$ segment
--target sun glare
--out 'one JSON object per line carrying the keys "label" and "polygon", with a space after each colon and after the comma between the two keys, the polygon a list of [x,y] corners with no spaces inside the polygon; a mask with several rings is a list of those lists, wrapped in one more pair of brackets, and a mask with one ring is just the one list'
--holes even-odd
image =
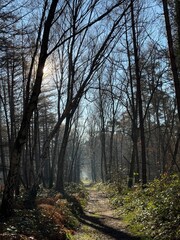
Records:
{"label": "sun glare", "polygon": [[43,67],[43,73],[44,77],[47,77],[51,72],[50,67],[48,65],[45,65],[44,69]]}
{"label": "sun glare", "polygon": [[51,88],[52,88],[53,84],[52,77],[53,74],[52,69],[52,64],[51,66],[50,62],[47,62],[44,67],[43,70],[43,78],[42,89],[46,90],[46,91]]}

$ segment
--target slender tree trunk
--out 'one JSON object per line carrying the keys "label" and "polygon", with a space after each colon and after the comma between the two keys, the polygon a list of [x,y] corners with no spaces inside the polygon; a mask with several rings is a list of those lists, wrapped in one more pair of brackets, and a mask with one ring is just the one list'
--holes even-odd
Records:
{"label": "slender tree trunk", "polygon": [[137,159],[136,161],[137,157],[137,138],[138,140],[137,131],[137,127],[133,127],[132,131],[133,133],[132,132],[133,137],[132,135],[133,146],[131,158],[130,168],[129,175],[128,186],[130,189],[133,185],[133,180],[135,176],[135,174],[137,174],[136,178],[136,182],[138,182],[139,171],[137,166],[137,172],[135,172],[135,165],[136,163],[138,167]]}
{"label": "slender tree trunk", "polygon": [[111,180],[111,175],[113,174],[112,170],[113,172],[113,166],[114,168],[113,163],[113,154],[114,140],[115,124],[115,117],[113,112],[113,114],[112,127],[110,137],[110,143],[109,150],[110,154],[109,161],[109,175]]}
{"label": "slender tree trunk", "polygon": [[180,141],[180,135],[178,135],[177,138],[175,145],[175,147],[172,159],[171,168],[169,169],[172,169],[174,165],[175,165],[179,173],[180,173],[180,167],[177,163],[176,158],[177,160],[178,149]]}
{"label": "slender tree trunk", "polygon": [[[167,0],[162,0],[163,4],[164,14],[166,26],[167,38],[168,42],[169,52],[171,67],[172,72],[173,76],[174,84],[175,88],[175,92],[176,96],[177,106],[179,121],[180,123],[180,80],[178,74],[177,62],[174,50],[174,45],[172,35],[171,26],[169,17],[168,2]],[[177,13],[179,13],[180,10],[179,9]],[[177,4],[178,7],[180,4]],[[180,20],[178,20],[178,24],[179,22]],[[180,28],[178,25],[178,29]]]}
{"label": "slender tree trunk", "polygon": [[1,101],[0,103],[0,149],[1,163],[3,174],[3,183],[5,183],[7,178],[7,173],[5,159],[5,154],[3,145],[4,145],[2,133],[2,129],[1,114]]}
{"label": "slender tree trunk", "polygon": [[92,150],[91,159],[91,173],[92,181],[95,182],[96,182],[97,178],[96,173],[96,165],[95,156],[95,152],[96,151]]}
{"label": "slender tree trunk", "polygon": [[64,175],[65,159],[65,155],[68,141],[69,137],[70,130],[71,116],[68,116],[66,119],[66,121],[64,133],[62,142],[61,147],[58,158],[58,169],[56,183],[56,190],[63,194],[64,194]]}
{"label": "slender tree trunk", "polygon": [[38,109],[35,109],[34,113],[33,126],[33,134],[32,139],[33,143],[32,150],[32,169],[33,179],[35,179],[35,176],[37,168],[38,163],[39,161],[40,155],[39,136],[39,120]]}
{"label": "slender tree trunk", "polygon": [[177,48],[177,55],[176,53],[178,62],[177,65],[178,63],[178,67],[180,70],[180,2],[179,0],[175,0],[175,8],[176,12],[176,16],[175,20],[176,18],[177,32],[178,39]]}
{"label": "slender tree trunk", "polygon": [[135,97],[134,88],[132,72],[132,67],[130,50],[129,48],[128,33],[127,22],[126,17],[125,15],[126,29],[126,43],[128,60],[129,74],[130,85],[131,101],[132,116],[131,119],[132,127],[132,131],[131,135],[133,147],[131,158],[130,168],[129,173],[128,187],[131,188],[133,185],[134,176],[135,168],[135,163],[136,165],[136,182],[139,181],[139,169],[138,150],[137,144],[138,138],[137,117],[137,110],[138,106],[137,97],[137,95],[135,100]]}
{"label": "slender tree trunk", "polygon": [[175,148],[175,152],[173,156],[173,162],[175,159],[175,157],[177,154],[179,146],[180,132],[180,78],[178,74],[178,68],[180,61],[178,61],[180,58],[180,19],[179,21],[180,13],[180,5],[179,1],[176,0],[175,2],[176,10],[176,18],[178,34],[178,40],[177,47],[178,45],[177,52],[177,56],[176,56],[174,48],[174,44],[172,34],[170,21],[169,14],[168,5],[168,1],[166,0],[162,0],[164,13],[166,27],[167,39],[168,43],[170,60],[172,73],[174,82],[175,92],[177,104],[178,116],[179,119],[178,134]]}
{"label": "slender tree trunk", "polygon": [[103,182],[107,180],[108,176],[107,158],[106,153],[106,139],[105,122],[104,112],[103,103],[103,97],[101,87],[100,78],[99,80],[99,100],[100,116],[100,122],[101,128],[100,133],[101,149],[101,177]]}
{"label": "slender tree trunk", "polygon": [[131,9],[131,17],[132,23],[133,41],[134,53],[135,63],[136,85],[137,83],[137,97],[139,112],[139,121],[140,127],[141,145],[142,163],[142,185],[145,186],[147,182],[147,178],[146,161],[146,148],[145,141],[144,126],[143,109],[141,91],[141,81],[139,65],[139,56],[138,51],[137,38],[135,28],[134,9],[134,5],[132,0]]}
{"label": "slender tree trunk", "polygon": [[50,7],[49,13],[46,20],[44,27],[44,31],[42,41],[39,60],[35,82],[32,92],[31,98],[26,106],[23,116],[21,126],[14,144],[10,158],[10,168],[5,186],[1,207],[1,211],[2,215],[6,216],[10,216],[12,214],[13,210],[14,191],[16,186],[19,174],[20,166],[20,162],[21,154],[23,147],[27,140],[29,127],[30,127],[30,120],[32,116],[33,112],[36,108],[38,100],[39,95],[41,90],[41,86],[43,74],[43,69],[46,61],[47,55],[49,36],[50,31],[54,17],[55,12],[58,0],[53,0]]}
{"label": "slender tree trunk", "polygon": [[53,186],[54,181],[55,179],[54,180],[55,174],[55,168],[57,159],[56,155],[57,155],[58,146],[59,132],[58,132],[55,137],[55,142],[53,150],[52,163],[51,162],[50,172],[49,187],[50,188],[54,187]]}
{"label": "slender tree trunk", "polygon": [[79,158],[78,160],[78,155],[80,144],[80,138],[79,141],[77,140],[75,136],[76,136],[77,126],[76,127],[76,128],[73,141],[73,150],[71,155],[72,163],[71,161],[70,166],[68,174],[68,180],[69,182],[73,181],[73,176],[77,174],[75,174],[76,172],[76,167],[78,164]]}

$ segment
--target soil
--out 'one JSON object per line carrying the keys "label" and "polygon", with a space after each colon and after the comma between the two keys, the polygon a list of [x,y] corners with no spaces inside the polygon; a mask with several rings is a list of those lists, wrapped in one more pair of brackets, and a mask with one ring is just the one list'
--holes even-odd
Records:
{"label": "soil", "polygon": [[116,212],[115,209],[112,209],[107,196],[105,192],[98,190],[94,188],[89,188],[89,198],[87,206],[85,210],[85,214],[80,218],[81,225],[80,229],[76,233],[74,236],[74,240],[131,240],[140,240],[140,238],[135,237],[130,234],[127,229],[127,226],[122,222],[120,218],[116,216]]}

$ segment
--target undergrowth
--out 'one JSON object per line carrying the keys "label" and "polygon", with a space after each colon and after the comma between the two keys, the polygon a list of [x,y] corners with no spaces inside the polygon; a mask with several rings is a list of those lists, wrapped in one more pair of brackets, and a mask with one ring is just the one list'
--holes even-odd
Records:
{"label": "undergrowth", "polygon": [[44,189],[40,189],[39,194],[36,200],[36,208],[30,210],[25,208],[23,204],[23,198],[24,197],[20,196],[16,203],[15,210],[15,214],[10,218],[6,221],[0,223],[0,239],[17,239],[52,240],[62,240],[71,239],[71,237],[79,226],[79,222],[77,216],[82,213],[81,205],[85,204],[87,199],[87,194],[85,188],[81,185],[73,184],[69,184],[66,188],[67,195],[63,198],[61,194],[56,192],[52,190]]}
{"label": "undergrowth", "polygon": [[121,186],[114,184],[108,184],[108,191],[110,196],[111,202],[117,209],[117,213],[128,225],[132,233],[134,233],[139,236],[143,239],[166,240],[180,240],[180,178],[178,175],[164,175],[159,179],[157,179],[147,185],[147,187],[143,190],[139,185],[130,190]]}

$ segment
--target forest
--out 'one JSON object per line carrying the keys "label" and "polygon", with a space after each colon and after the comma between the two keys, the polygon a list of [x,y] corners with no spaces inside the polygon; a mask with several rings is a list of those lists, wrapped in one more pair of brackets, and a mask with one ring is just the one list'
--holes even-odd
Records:
{"label": "forest", "polygon": [[[180,195],[180,51],[180,0],[174,0],[65,0],[0,0],[0,201],[0,239],[71,239],[71,230],[67,230],[65,238],[39,236],[26,238],[3,237],[6,222],[22,210],[26,210],[31,215],[38,203],[39,196],[43,196],[54,205],[58,200],[58,196],[62,199],[61,206],[65,206],[67,215],[79,213],[88,201],[88,186],[90,198],[99,199],[92,185],[108,193],[111,204],[117,209],[123,205],[126,218],[129,225],[138,222],[137,232],[143,228],[143,220],[151,231],[147,230],[150,237],[141,239],[159,239],[180,240],[180,205],[177,200]],[[132,211],[136,215],[147,207],[152,213],[141,215],[141,221],[132,217]],[[44,211],[46,202],[42,199],[40,208]],[[66,208],[69,201],[74,203],[73,209]],[[156,232],[160,225],[164,230]],[[137,239],[125,236],[121,239]],[[55,194],[52,199],[48,200],[51,194]],[[152,219],[158,220],[151,225]],[[146,219],[151,215],[151,221]],[[96,239],[92,237],[83,239]],[[131,210],[131,216],[127,220]]]}

